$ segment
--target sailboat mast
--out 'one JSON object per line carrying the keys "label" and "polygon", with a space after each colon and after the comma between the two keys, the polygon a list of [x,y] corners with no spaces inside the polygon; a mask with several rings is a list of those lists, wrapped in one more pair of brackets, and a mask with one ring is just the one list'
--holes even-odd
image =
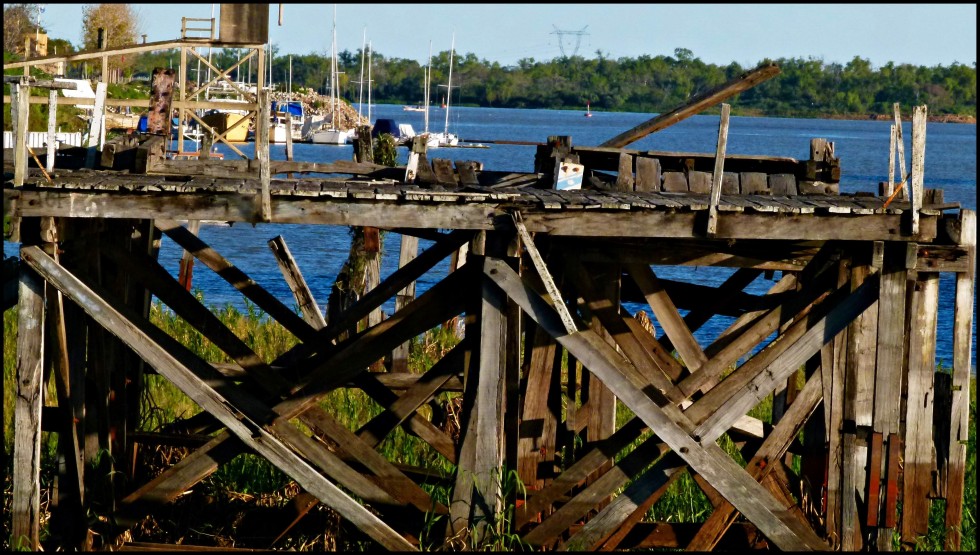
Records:
{"label": "sailboat mast", "polygon": [[338,86],[336,40],[336,5],[335,3],[333,18],[332,38],[331,77],[331,109],[332,113],[331,124],[331,129],[337,129],[336,118],[337,107],[336,90]]}
{"label": "sailboat mast", "polygon": [[428,134],[429,128],[429,114],[430,92],[431,66],[431,56],[432,42],[430,39],[428,60],[425,73],[424,93],[425,99],[424,124],[424,132]]}
{"label": "sailboat mast", "polygon": [[360,120],[362,116],[363,91],[364,79],[364,67],[366,51],[366,26],[363,30],[361,64],[359,80],[358,117],[358,125],[360,125]]}
{"label": "sailboat mast", "polygon": [[371,71],[371,43],[369,40],[368,45],[368,67],[367,65],[368,73],[368,109],[367,114],[368,122],[370,125],[371,117],[371,90],[372,86]]}
{"label": "sailboat mast", "polygon": [[449,111],[451,95],[451,83],[453,59],[455,35],[453,31],[449,61],[449,67],[447,85],[446,113],[445,116],[445,127],[444,132],[446,137],[448,138],[448,133]]}

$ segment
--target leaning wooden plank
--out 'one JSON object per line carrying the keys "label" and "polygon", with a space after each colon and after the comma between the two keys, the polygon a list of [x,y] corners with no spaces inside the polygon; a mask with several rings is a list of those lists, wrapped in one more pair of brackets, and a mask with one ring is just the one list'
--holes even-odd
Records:
{"label": "leaning wooden plank", "polygon": [[[637,478],[629,487],[598,514],[590,519],[586,526],[591,525],[600,530],[594,536],[601,538],[593,544],[599,546],[596,551],[610,551],[618,549],[622,543],[629,543],[628,537],[633,531],[643,527],[643,520],[648,514],[650,510],[667,492],[674,482],[686,474],[685,472],[675,472],[657,489],[653,489],[657,482],[653,484],[648,484],[647,476],[648,472]],[[624,497],[630,500],[643,498],[645,495],[647,499],[639,504],[628,502],[624,508],[615,507],[620,498]],[[585,531],[585,526],[564,544],[577,541],[578,534]],[[607,519],[606,512],[610,513],[608,519],[611,526],[602,527],[602,520]],[[643,490],[639,491],[642,483]],[[635,510],[631,507],[636,505]]]}
{"label": "leaning wooden plank", "polygon": [[694,430],[693,435],[697,437],[709,437],[717,432],[727,430],[735,418],[745,414],[758,403],[760,399],[771,392],[778,381],[785,381],[789,374],[797,370],[826,343],[830,340],[856,317],[873,304],[876,298],[878,284],[877,275],[869,278],[859,288],[846,298],[840,300],[840,295],[835,295],[836,299],[828,299],[833,308],[809,327],[805,333],[780,355],[770,362],[747,385],[736,392],[723,403]]}
{"label": "leaning wooden plank", "polygon": [[724,84],[697,95],[685,104],[666,113],[661,114],[600,144],[599,147],[608,147],[621,148],[638,140],[649,134],[665,128],[700,112],[739,93],[749,89],[777,75],[780,71],[776,64],[770,63],[760,66],[752,71],[744,73]]}
{"label": "leaning wooden plank", "polygon": [[[137,278],[147,284],[161,300],[188,322],[193,322],[202,334],[244,368],[248,376],[259,386],[257,395],[272,400],[278,400],[280,394],[288,390],[290,384],[261,360],[247,345],[229,330],[188,292],[176,285],[167,272],[154,260],[133,255],[126,264]],[[390,493],[392,497],[417,506],[424,512],[433,508],[430,497],[398,471],[385,459],[366,444],[360,441],[346,428],[337,424],[333,418],[320,407],[315,407],[300,415],[300,420],[312,429],[331,439],[341,447],[337,450],[346,462],[357,461],[380,478],[379,485]],[[321,456],[319,461],[331,469],[327,471],[340,480],[347,475],[346,483],[350,483],[350,475],[344,465],[338,461],[332,462],[333,455]],[[125,259],[118,250],[106,250],[118,263],[123,264]],[[300,439],[309,451],[320,452],[321,450]],[[291,430],[285,429],[286,436],[296,437]]]}
{"label": "leaning wooden plank", "polygon": [[153,223],[164,233],[206,265],[255,303],[284,327],[303,341],[314,340],[314,331],[304,320],[246,274],[174,220],[156,219]]}
{"label": "leaning wooden plank", "polygon": [[[573,281],[579,295],[585,298],[589,305],[594,318],[598,320],[598,324],[593,323],[593,327],[602,327],[604,332],[608,333],[618,347],[640,372],[639,379],[655,389],[661,397],[660,402],[668,401],[679,405],[685,398],[668,377],[673,373],[673,369],[656,355],[659,349],[649,350],[634,333],[617,311],[596,290],[596,286],[581,264],[570,263],[568,274]],[[642,332],[651,339],[648,344],[657,342],[646,331]]]}
{"label": "leaning wooden plank", "polygon": [[932,470],[935,466],[935,453],[933,445],[933,415],[936,329],[937,325],[939,274],[920,272],[912,293],[911,312],[909,320],[909,347],[906,422],[905,434],[903,495],[901,527],[902,542],[911,546],[928,533],[931,501],[929,497],[932,484]]}
{"label": "leaning wooden plank", "polygon": [[[597,504],[608,497],[647,468],[651,460],[660,459],[653,469],[643,475],[649,477],[654,474],[657,478],[655,489],[670,479],[671,475],[684,467],[684,462],[677,457],[668,455],[669,449],[666,444],[651,438],[646,441],[620,460],[608,471],[581,491],[522,538],[522,541],[538,547],[547,545],[590,511],[594,510]],[[579,541],[563,545],[562,550],[573,550],[588,549],[594,541],[583,541],[584,535]]]}
{"label": "leaning wooden plank", "polygon": [[400,396],[397,401],[388,405],[384,411],[360,427],[356,433],[363,441],[375,447],[396,427],[407,419],[421,406],[440,390],[441,386],[456,374],[461,373],[461,365],[465,364],[465,343],[459,343],[423,374],[417,382]]}
{"label": "leaning wooden plank", "polygon": [[[826,294],[824,287],[819,280],[814,280],[787,303],[753,319],[750,312],[737,319],[705,352],[712,357],[703,370],[703,376],[692,375],[684,379],[679,386],[688,396],[699,388],[707,394],[686,411],[696,423],[704,420],[710,412],[710,407],[738,389],[746,386],[751,376],[755,376],[762,368],[784,352],[797,339],[806,331],[806,317]],[[716,389],[715,385],[728,365],[747,353],[779,327],[784,322],[795,322],[782,330],[780,340],[771,343],[740,366],[737,371],[727,376],[722,385]],[[789,273],[770,289],[770,295],[791,290],[797,285],[797,277]]]}
{"label": "leaning wooden plank", "polygon": [[231,460],[247,448],[236,438],[227,431],[222,431],[206,444],[200,447],[121,500],[116,511],[112,517],[113,522],[124,528],[135,526],[142,518],[176,499],[193,486],[217,470],[219,466]]}
{"label": "leaning wooden plank", "polygon": [[322,329],[327,325],[323,315],[306,282],[298,265],[293,257],[283,237],[279,235],[269,240],[268,244],[274,255],[281,271],[307,323],[316,329]]}
{"label": "leaning wooden plank", "polygon": [[345,383],[351,378],[365,371],[366,367],[383,356],[385,352],[409,338],[420,334],[462,312],[467,301],[465,296],[472,274],[465,267],[454,272],[431,288],[417,300],[395,314],[324,356],[317,356],[310,360],[297,363],[299,377],[290,389],[290,398],[277,405],[276,411],[288,417],[296,416],[310,407],[332,389]]}
{"label": "leaning wooden plank", "polygon": [[[753,268],[739,268],[721,284],[717,288],[719,295],[716,302],[702,304],[694,307],[684,316],[683,320],[686,327],[693,332],[698,329],[714,315],[722,312],[731,301],[734,293],[742,291],[748,284],[753,282],[758,276],[762,274],[762,270]],[[673,350],[673,344],[668,336],[660,341],[662,346],[668,352]]]}
{"label": "leaning wooden plank", "polygon": [[670,298],[664,290],[654,272],[649,266],[637,264],[624,265],[630,275],[640,288],[663,329],[665,334],[672,339],[673,345],[691,373],[697,372],[707,361],[705,354],[691,332],[687,327]]}
{"label": "leaning wooden plank", "polygon": [[[751,476],[760,481],[765,477],[772,466],[769,462],[775,463],[781,458],[822,399],[822,381],[819,373],[815,373],[807,382],[803,389],[779,422],[766,438],[746,467]],[[725,502],[721,506],[715,507],[711,514],[701,527],[696,537],[686,548],[690,551],[712,551],[727,529],[734,523],[736,512],[730,503]]]}
{"label": "leaning wooden plank", "polygon": [[962,210],[960,216],[960,235],[956,242],[966,248],[969,254],[969,272],[957,274],[956,281],[954,312],[952,388],[950,444],[946,490],[946,509],[945,522],[947,531],[944,548],[949,551],[959,551],[961,545],[965,471],[969,430],[969,389],[971,365],[971,351],[974,305],[974,275],[976,243],[976,212],[972,210]]}
{"label": "leaning wooden plank", "polygon": [[235,395],[236,399],[227,398],[229,391],[218,392],[186,366],[172,350],[164,349],[154,342],[138,324],[129,320],[82,283],[62,269],[38,249],[31,246],[22,252],[22,258],[102,325],[109,329],[143,358],[152,362],[154,367],[203,408],[220,419],[225,426],[243,442],[288,474],[302,486],[353,523],[360,529],[388,549],[417,549],[411,543],[325,478],[260,424],[231,407],[242,407],[248,397],[241,393]]}
{"label": "leaning wooden plank", "polygon": [[722,183],[724,175],[724,162],[727,145],[727,140],[729,121],[730,105],[726,103],[722,103],[721,112],[717,143],[715,164],[713,172],[710,193],[709,209],[707,229],[706,233],[708,237],[713,237],[717,229],[718,205],[722,191]]}
{"label": "leaning wooden plank", "polygon": [[[42,517],[40,501],[41,429],[41,409],[43,401],[42,381],[44,333],[44,281],[33,269],[23,266],[20,271],[17,342],[17,379],[14,413],[13,491],[11,511],[11,548],[37,551],[40,547],[40,522]],[[39,251],[38,247],[25,247]]]}
{"label": "leaning wooden plank", "polygon": [[568,468],[538,492],[532,493],[523,506],[516,509],[515,528],[522,528],[535,516],[560,499],[611,458],[615,457],[624,447],[637,440],[646,429],[645,424],[638,418],[634,417],[607,439],[594,443],[592,448],[583,454]]}
{"label": "leaning wooden plank", "polygon": [[323,344],[334,340],[338,334],[366,316],[397,292],[423,275],[439,262],[452,253],[472,237],[472,232],[465,230],[455,230],[440,240],[394,272],[344,312],[336,322],[330,322],[327,327],[316,334],[311,344]]}
{"label": "leaning wooden plank", "polygon": [[626,377],[637,371],[625,368],[629,363],[593,331],[586,330],[566,335],[557,315],[547,303],[524,285],[518,275],[505,264],[488,258],[484,263],[484,273],[489,276],[540,325],[544,327],[597,377],[602,380],[624,404],[632,410],[677,454],[733,504],[769,538],[782,549],[808,550],[826,548],[825,544],[809,529],[803,527],[779,505],[766,490],[750,477],[712,440],[700,444]]}
{"label": "leaning wooden plank", "polygon": [[[456,446],[453,440],[449,435],[438,428],[426,417],[418,413],[414,413],[406,420],[401,423],[402,427],[411,434],[428,443],[436,453],[441,454],[450,464],[457,464]],[[376,402],[383,406],[390,406],[397,402],[398,396],[382,382],[383,373],[363,372],[353,379],[353,385],[361,389]]]}

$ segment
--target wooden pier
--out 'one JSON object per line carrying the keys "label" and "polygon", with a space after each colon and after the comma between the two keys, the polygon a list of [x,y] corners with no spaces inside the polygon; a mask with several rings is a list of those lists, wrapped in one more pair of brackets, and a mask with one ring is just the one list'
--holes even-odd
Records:
{"label": "wooden pier", "polygon": [[[535,173],[508,173],[413,152],[408,167],[388,168],[365,161],[322,165],[269,161],[266,144],[255,160],[168,160],[150,138],[136,145],[132,165],[121,171],[83,163],[31,168],[24,153],[5,158],[4,210],[18,221],[21,251],[4,276],[4,309],[17,303],[18,326],[12,521],[16,545],[39,547],[41,432],[56,432],[62,461],[52,522],[60,522],[59,548],[92,548],[92,528],[105,544],[189,489],[240,453],[258,453],[288,475],[301,489],[282,520],[290,526],[321,502],[381,547],[392,550],[475,549],[505,534],[542,550],[773,548],[784,550],[891,550],[894,536],[908,549],[927,531],[930,505],[945,499],[946,548],[959,549],[967,436],[977,214],[943,201],[942,191],[924,187],[925,109],[916,108],[909,180],[901,195],[893,182],[863,194],[840,194],[840,165],[829,142],[814,138],[809,160],[724,154],[725,109],[714,153],[641,152],[623,148],[650,126],[613,146],[576,147],[568,137],[551,137],[535,151]],[[218,252],[178,222],[186,220],[362,226],[386,229],[403,240],[400,267],[335,319],[325,321],[314,304],[298,315]],[[162,234],[179,245],[295,336],[299,345],[269,361],[260,358],[155,260]],[[179,425],[191,452],[154,478],[95,493],[85,471],[98,453],[109,453],[116,470],[135,480],[131,462],[138,447],[175,440],[173,435],[135,430],[146,373],[162,374],[204,410]],[[423,374],[390,363],[392,350],[454,318],[463,323],[460,342]],[[684,475],[690,475],[714,508],[702,523],[676,523],[647,518],[669,487]],[[229,356],[232,364],[210,364],[149,321],[150,296],[157,298]],[[938,373],[935,362],[939,275],[956,275],[952,371]],[[378,404],[379,415],[351,430],[317,401],[342,388],[358,389]],[[721,286],[662,279],[651,266],[725,266],[737,269]],[[387,460],[376,447],[399,427],[421,442],[428,465]],[[460,407],[457,433],[436,424],[427,406],[449,394]],[[408,294],[416,280],[454,253],[459,266],[421,295]],[[582,164],[586,175],[582,190],[555,190],[562,164]],[[692,333],[716,316],[731,323],[711,344],[701,344]],[[399,308],[387,318],[364,327],[368,315],[394,297]],[[658,333],[623,305],[631,302],[648,304]],[[83,517],[98,496],[106,517],[90,526]],[[763,296],[743,291],[758,279],[772,282]],[[769,419],[749,415],[765,400],[773,404]],[[282,245],[275,247],[285,272],[295,264]],[[505,477],[516,474],[524,489],[505,488]],[[292,270],[291,287],[302,293],[302,273]],[[434,241],[419,254],[415,238]],[[321,177],[273,178],[284,172]],[[435,476],[448,463],[453,474]]]}

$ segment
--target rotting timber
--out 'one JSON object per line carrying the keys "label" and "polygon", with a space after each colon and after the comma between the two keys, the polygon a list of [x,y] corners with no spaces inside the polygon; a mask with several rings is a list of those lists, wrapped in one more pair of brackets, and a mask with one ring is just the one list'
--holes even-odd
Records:
{"label": "rotting timber", "polygon": [[[56,510],[70,524],[86,512],[85,461],[103,449],[131,476],[134,449],[175,439],[134,430],[142,372],[163,374],[205,410],[183,426],[196,450],[156,477],[110,493],[113,529],[119,534],[244,451],[263,456],[300,484],[291,524],[317,502],[327,505],[385,549],[418,549],[426,515],[440,515],[438,537],[456,550],[508,532],[535,548],[608,550],[646,547],[889,550],[895,533],[910,547],[926,531],[932,501],[946,499],[947,548],[958,549],[963,497],[976,236],[976,212],[943,202],[942,191],[924,188],[925,107],[914,115],[911,168],[903,195],[892,182],[867,194],[839,194],[840,164],[830,142],[813,139],[810,160],[724,154],[728,107],[724,107],[717,151],[706,154],[639,151],[616,147],[574,147],[569,137],[552,137],[536,150],[534,173],[494,172],[467,161],[429,160],[417,141],[406,167],[379,167],[360,149],[357,162],[313,166],[296,162],[269,162],[267,143],[256,161],[170,161],[156,139],[145,140],[128,169],[16,169],[4,176],[4,210],[19,221],[19,271],[4,271],[5,309],[8,285],[17,282],[18,331],[14,461],[13,530],[30,545],[38,546],[40,433],[56,432],[63,457]],[[403,248],[400,267],[333,322],[297,314],[187,229],[182,220],[370,226],[400,234],[404,247],[417,237],[435,241],[429,249]],[[164,233],[296,336],[300,345],[272,360],[261,360],[154,259]],[[407,341],[456,317],[464,322],[461,342],[423,375],[378,365]],[[714,509],[702,523],[650,522],[646,517],[667,489],[686,472],[709,498]],[[152,294],[230,356],[234,363],[212,366],[147,320]],[[407,467],[384,458],[376,447],[399,426],[456,469],[453,475],[434,478],[432,467]],[[953,372],[937,374],[934,362],[939,276],[956,274]],[[360,388],[382,408],[380,415],[351,431],[317,401],[337,388]],[[651,266],[733,266],[733,275],[718,287],[660,279]],[[419,410],[442,391],[460,392],[459,435],[438,427]],[[455,253],[455,271],[417,298],[406,293],[415,280]],[[585,166],[583,190],[555,189],[563,164]],[[732,321],[712,343],[703,346],[692,333],[714,316]],[[357,323],[394,296],[398,309],[385,320],[357,331]],[[663,333],[657,338],[643,318],[622,308],[628,301],[647,303]],[[425,489],[434,479],[450,487],[449,504],[437,502]],[[746,414],[771,395],[771,423]],[[503,475],[516,470],[527,495],[503,488]],[[86,530],[67,526],[68,547],[85,546]],[[741,465],[717,443],[726,435],[749,463]],[[757,278],[773,280],[764,296],[742,291]],[[42,400],[46,379],[56,381],[57,399]],[[636,416],[617,428],[617,404]],[[306,286],[296,272],[290,285],[299,296]],[[271,178],[288,171],[326,177]]]}

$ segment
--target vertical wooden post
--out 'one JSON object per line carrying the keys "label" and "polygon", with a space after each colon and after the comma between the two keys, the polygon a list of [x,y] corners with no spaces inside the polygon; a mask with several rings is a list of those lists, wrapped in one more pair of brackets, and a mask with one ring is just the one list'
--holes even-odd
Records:
{"label": "vertical wooden post", "polygon": [[[285,156],[287,161],[293,161],[293,150],[292,127],[292,117],[287,104],[287,110],[285,118],[286,134]],[[291,179],[293,176],[292,172],[288,172],[287,177]]]}
{"label": "vertical wooden post", "polygon": [[[616,398],[610,389],[593,374],[583,369],[583,407],[588,406],[586,440],[591,446],[609,437],[615,431],[616,409]],[[616,264],[606,265],[595,277],[596,284],[601,284],[599,294],[619,310],[622,267]],[[586,482],[591,483],[607,472],[614,465],[611,458],[592,474]],[[608,343],[613,340],[602,327],[598,316],[592,315],[591,324],[595,329],[601,329],[601,335]],[[602,508],[608,501],[601,502],[596,508]]]}
{"label": "vertical wooden post", "polygon": [[890,127],[889,157],[888,168],[888,178],[885,189],[882,193],[884,197],[889,198],[893,192],[895,184],[894,179],[895,163],[896,153],[895,155],[897,136],[898,132],[896,127],[893,123]]}
{"label": "vertical wooden post", "polygon": [[619,156],[619,162],[616,183],[616,190],[623,192],[631,192],[634,188],[633,157],[634,156],[625,152],[621,152]]}
{"label": "vertical wooden post", "polygon": [[507,355],[506,351],[507,321],[505,312],[506,295],[485,275],[482,279],[482,290],[480,330],[480,355],[476,409],[478,417],[476,428],[476,449],[474,465],[475,493],[471,520],[475,545],[480,545],[488,533],[487,528],[496,529],[501,509],[503,458],[503,390]]}
{"label": "vertical wooden post", "polygon": [[[195,258],[193,254],[184,249],[179,264],[178,281],[187,291],[191,291],[192,279],[194,262]],[[196,236],[198,235],[200,228],[200,220],[189,220],[187,224],[187,228],[189,232]]]}
{"label": "vertical wooden post", "polygon": [[724,102],[721,106],[721,111],[714,168],[713,172],[710,196],[707,229],[707,236],[712,237],[716,234],[717,230],[718,207],[722,186],[722,181],[724,174],[724,161],[727,145],[727,136],[729,123],[730,105]]}
{"label": "vertical wooden post", "polygon": [[930,499],[928,498],[932,484],[931,470],[935,467],[933,444],[933,417],[936,331],[938,307],[939,274],[921,272],[914,283],[910,308],[908,376],[904,465],[903,504],[901,526],[901,537],[904,544],[914,547],[919,537],[926,535],[928,531]]}
{"label": "vertical wooden post", "polygon": [[28,172],[27,168],[28,126],[30,88],[27,84],[27,80],[22,78],[20,84],[12,84],[12,94],[16,94],[16,101],[12,105],[16,114],[13,119],[16,124],[14,128],[14,139],[15,153],[14,157],[15,167],[14,186],[22,186]]}
{"label": "vertical wooden post", "polygon": [[900,108],[900,104],[896,102],[893,106],[896,136],[896,152],[899,162],[900,175],[899,173],[900,183],[898,186],[903,188],[903,193],[899,193],[899,198],[905,198],[908,184],[906,182],[907,178],[903,131]]}
{"label": "vertical wooden post", "polygon": [[58,89],[49,89],[48,108],[47,148],[46,168],[49,172],[53,171],[57,148],[57,137],[56,133],[57,125],[57,115],[58,93]]}
{"label": "vertical wooden post", "polygon": [[[882,448],[890,454],[897,451],[891,443],[900,437],[900,412],[903,384],[905,348],[906,283],[908,272],[906,261],[907,244],[894,242],[885,243],[879,290],[877,347],[875,377],[875,400],[873,420],[873,429],[887,439],[888,446]],[[889,525],[893,520],[886,497],[877,537],[877,549],[884,551],[892,549],[892,530]],[[885,464],[892,464],[890,459]]]}
{"label": "vertical wooden post", "polygon": [[[45,336],[45,364],[55,381],[59,419],[57,424],[59,457],[58,474],[58,497],[56,502],[57,510],[52,513],[51,528],[59,530],[54,534],[64,537],[68,545],[83,546],[86,535],[86,520],[83,508],[84,492],[83,465],[80,455],[77,430],[71,408],[72,393],[66,328],[62,293],[49,283],[46,287]],[[41,237],[43,250],[56,261],[60,259],[58,231],[53,217],[43,217],[41,221]]]}
{"label": "vertical wooden post", "polygon": [[[403,267],[414,259],[418,252],[418,238],[407,234],[402,234],[400,239],[399,268]],[[408,372],[408,362],[411,342],[406,342],[394,348],[392,355],[392,372]],[[397,293],[395,300],[395,313],[413,301],[415,297],[415,282],[414,280]]]}
{"label": "vertical wooden post", "polygon": [[919,215],[923,202],[923,186],[926,138],[927,106],[923,105],[913,108],[912,134],[912,150],[910,194],[911,208],[911,234],[916,235],[919,231]]}
{"label": "vertical wooden post", "polygon": [[258,138],[259,132],[260,121],[262,117],[262,97],[260,91],[264,90],[264,81],[265,51],[264,47],[260,46],[255,49],[257,53],[256,97],[256,102],[255,143],[255,150],[254,154],[256,159],[260,159],[261,144]]}
{"label": "vertical wooden post", "polygon": [[[22,265],[20,269],[18,312],[16,397],[14,411],[14,444],[11,548],[39,551],[40,517],[41,410],[43,399],[42,389],[44,330],[44,282],[33,270]],[[36,241],[38,220],[30,219],[23,222],[23,244],[30,245]]]}
{"label": "vertical wooden post", "polygon": [[106,91],[107,84],[103,81],[96,84],[95,99],[95,104],[92,113],[89,130],[88,140],[86,145],[88,149],[86,164],[86,168],[94,168],[96,163],[97,153],[96,147],[102,135],[104,126],[104,118]]}
{"label": "vertical wooden post", "polygon": [[965,470],[969,432],[969,417],[972,334],[974,307],[974,271],[976,260],[976,211],[963,209],[960,215],[960,236],[956,242],[968,250],[968,272],[956,273],[956,283],[954,313],[952,386],[950,444],[946,490],[946,510],[945,517],[946,535],[944,547],[947,551],[959,551],[961,547]]}
{"label": "vertical wooden post", "polygon": [[412,138],[406,166],[406,172],[404,180],[407,183],[414,183],[418,175],[419,164],[424,160],[427,147],[425,137],[417,136]]}
{"label": "vertical wooden post", "polygon": [[[877,319],[870,307],[848,325],[846,346],[847,361],[844,371],[843,439],[842,446],[843,459],[841,487],[842,495],[842,550],[858,550],[862,548],[861,525],[864,521],[858,513],[858,497],[867,500],[865,489],[868,459],[868,432],[872,423],[873,390],[869,382],[873,380],[876,348],[874,341]],[[870,274],[871,270],[866,261],[855,261],[851,271],[851,291],[856,290]]]}
{"label": "vertical wooden post", "polygon": [[257,117],[255,136],[260,177],[261,189],[259,201],[260,205],[259,216],[260,221],[271,221],[271,195],[270,190],[271,180],[270,169],[269,130],[271,109],[269,92],[261,89],[258,94],[260,108]]}
{"label": "vertical wooden post", "polygon": [[360,162],[374,162],[373,151],[373,145],[371,137],[371,125],[362,125],[357,127],[357,136],[354,148],[355,161]]}
{"label": "vertical wooden post", "polygon": [[[824,413],[828,459],[827,463],[826,508],[825,529],[835,548],[841,544],[842,481],[844,460],[842,454],[842,428],[844,405],[844,380],[847,350],[846,345],[847,333],[846,328],[821,349],[821,363]],[[842,287],[849,280],[851,263],[846,257],[838,263],[838,279],[835,287]]]}
{"label": "vertical wooden post", "polygon": [[[187,72],[187,47],[182,45],[180,48],[179,96],[180,106],[177,111],[177,152],[184,152],[184,135],[183,131],[184,125],[184,104],[187,99],[187,95],[186,86],[189,80]],[[168,114],[168,124],[172,114]]]}

